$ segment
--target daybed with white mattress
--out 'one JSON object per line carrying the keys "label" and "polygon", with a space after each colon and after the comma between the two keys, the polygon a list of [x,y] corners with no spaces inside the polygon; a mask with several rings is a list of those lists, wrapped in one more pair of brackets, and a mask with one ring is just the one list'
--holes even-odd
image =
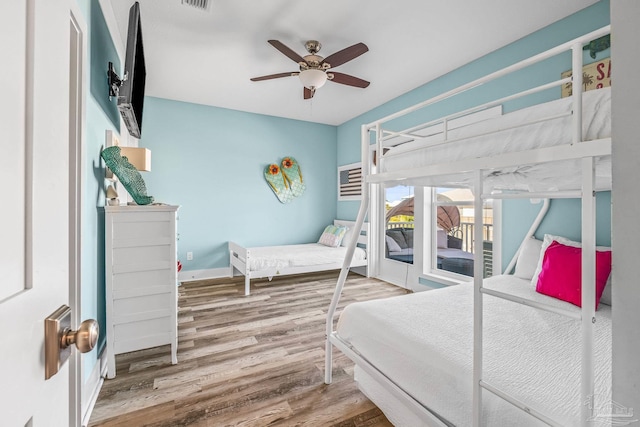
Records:
{"label": "daybed with white mattress", "polygon": [[351,221],[334,220],[334,225],[346,227],[347,231],[339,247],[331,247],[318,243],[246,248],[234,242],[228,242],[230,257],[230,278],[234,273],[234,268],[245,276],[245,295],[250,295],[250,280],[257,278],[271,278],[278,276],[341,269],[347,250],[346,244],[354,237],[356,246],[350,268],[363,267],[358,272],[366,275],[368,238],[368,224],[364,224],[358,228],[360,232],[354,232],[355,222]]}
{"label": "daybed with white mattress", "polygon": [[[397,124],[412,122],[410,114],[569,50],[574,75],[582,76],[583,45],[610,32],[608,26],[362,127],[361,147],[364,184],[362,203],[355,223],[362,223],[369,212],[371,186],[387,183],[430,186],[471,188],[475,198],[474,242],[482,242],[482,208],[484,199],[569,197],[582,198],[582,249],[559,243],[553,250],[568,248],[575,255],[571,279],[560,279],[553,269],[545,270],[545,280],[558,284],[576,282],[577,306],[542,293],[540,285],[508,275],[483,280],[483,251],[474,253],[474,282],[387,300],[348,305],[334,330],[334,316],[354,248],[350,246],[327,314],[325,382],[331,384],[333,345],[356,362],[355,376],[359,386],[396,425],[417,426],[552,425],[557,426],[586,425],[600,413],[597,406],[610,399],[611,308],[601,304],[596,313],[597,293],[604,287],[595,244],[595,191],[611,189],[610,90],[601,89],[582,94],[581,84],[565,78],[400,131]],[[472,115],[530,94],[556,89],[572,83],[573,96],[477,122]],[[370,161],[372,135],[376,140],[377,166]],[[539,253],[545,264],[551,245]],[[468,122],[463,126],[453,125],[462,118]],[[526,245],[524,240],[513,262]],[[533,225],[527,239],[536,231]]]}

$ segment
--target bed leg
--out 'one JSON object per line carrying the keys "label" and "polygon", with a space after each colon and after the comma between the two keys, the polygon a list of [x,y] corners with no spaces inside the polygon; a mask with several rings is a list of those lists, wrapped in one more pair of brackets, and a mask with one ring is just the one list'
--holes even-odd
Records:
{"label": "bed leg", "polygon": [[249,296],[250,294],[250,277],[247,275],[245,275],[245,296]]}
{"label": "bed leg", "polygon": [[325,384],[329,385],[332,381],[332,345],[328,336],[326,340],[325,355]]}

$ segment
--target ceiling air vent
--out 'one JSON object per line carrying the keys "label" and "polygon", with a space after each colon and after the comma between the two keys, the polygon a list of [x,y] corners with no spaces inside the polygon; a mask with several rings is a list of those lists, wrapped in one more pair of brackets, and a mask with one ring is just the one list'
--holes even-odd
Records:
{"label": "ceiling air vent", "polygon": [[210,1],[208,0],[182,0],[182,4],[188,5],[204,11],[208,10]]}

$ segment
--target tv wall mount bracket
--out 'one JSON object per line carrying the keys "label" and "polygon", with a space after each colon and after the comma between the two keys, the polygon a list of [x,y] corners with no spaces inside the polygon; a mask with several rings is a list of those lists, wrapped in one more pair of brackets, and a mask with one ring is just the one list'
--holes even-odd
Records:
{"label": "tv wall mount bracket", "polygon": [[122,80],[113,69],[113,63],[109,61],[108,65],[108,69],[107,74],[109,90],[109,98],[119,96],[119,90],[122,85],[127,79],[127,76],[126,72]]}

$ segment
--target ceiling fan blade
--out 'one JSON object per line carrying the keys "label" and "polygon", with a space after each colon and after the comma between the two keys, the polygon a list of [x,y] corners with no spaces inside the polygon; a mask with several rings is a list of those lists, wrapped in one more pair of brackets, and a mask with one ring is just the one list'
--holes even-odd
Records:
{"label": "ceiling fan blade", "polygon": [[300,74],[297,72],[284,72],[286,73],[281,73],[256,77],[249,79],[252,81],[260,81],[279,78],[286,77],[294,76]]}
{"label": "ceiling fan blade", "polygon": [[333,79],[329,80],[331,81],[342,84],[361,88],[365,88],[369,86],[370,82],[364,80],[353,76],[337,72],[330,71],[330,74],[333,74]]}
{"label": "ceiling fan blade", "polygon": [[304,100],[313,98],[315,91],[315,90],[313,91],[305,87],[304,86],[303,94]]}
{"label": "ceiling fan blade", "polygon": [[327,57],[323,60],[322,64],[328,63],[332,68],[343,64],[367,52],[369,48],[363,43],[358,43],[337,52]]}
{"label": "ceiling fan blade", "polygon": [[293,60],[294,62],[299,63],[301,62],[306,63],[304,58],[288,47],[279,41],[277,40],[268,40],[268,44],[269,43],[278,50],[286,56]]}

